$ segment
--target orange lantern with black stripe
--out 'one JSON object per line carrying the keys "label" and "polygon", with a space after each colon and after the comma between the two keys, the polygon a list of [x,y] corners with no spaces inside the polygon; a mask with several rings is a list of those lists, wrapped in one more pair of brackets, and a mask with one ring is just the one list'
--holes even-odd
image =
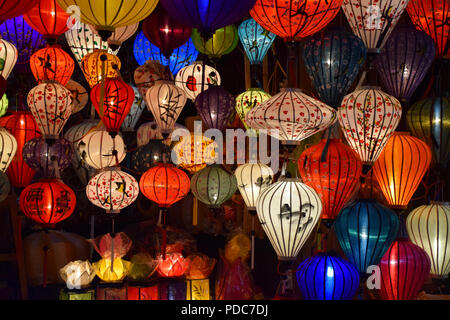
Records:
{"label": "orange lantern with black stripe", "polygon": [[70,55],[63,50],[60,45],[54,44],[46,47],[35,52],[30,59],[30,68],[37,82],[49,80],[54,80],[65,86],[72,76],[74,69],[74,61],[70,56]]}
{"label": "orange lantern with black stripe", "polygon": [[56,0],[38,0],[36,5],[24,14],[25,21],[35,30],[41,34],[47,39],[52,39],[56,40],[59,36],[68,30],[68,24],[69,14],[59,6]]}

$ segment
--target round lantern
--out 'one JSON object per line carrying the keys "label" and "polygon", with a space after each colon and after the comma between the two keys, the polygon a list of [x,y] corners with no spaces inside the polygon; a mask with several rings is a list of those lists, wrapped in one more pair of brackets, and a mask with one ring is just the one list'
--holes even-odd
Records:
{"label": "round lantern", "polygon": [[244,21],[239,25],[238,32],[239,38],[241,42],[245,52],[251,64],[261,64],[276,37],[276,35],[264,29],[253,19],[251,18]]}
{"label": "round lantern", "polygon": [[304,300],[351,300],[358,290],[360,278],[358,272],[354,266],[345,260],[333,255],[324,253],[320,253],[303,261],[298,267],[296,272],[297,282]]}
{"label": "round lantern", "polygon": [[37,0],[0,0],[0,22],[4,22],[2,21],[21,15],[31,9],[37,2]]}
{"label": "round lantern", "polygon": [[181,277],[186,271],[189,265],[189,260],[185,259],[182,254],[178,252],[166,254],[165,260],[161,256],[159,259],[159,264],[157,270],[158,274],[162,277]]}
{"label": "round lantern", "polygon": [[439,278],[447,278],[450,272],[450,236],[449,232],[450,210],[450,206],[448,202],[433,202],[429,205],[423,205],[415,209],[407,216],[406,224],[407,231],[411,242],[423,249],[427,254],[431,261],[431,276]]}
{"label": "round lantern", "polygon": [[362,164],[357,154],[349,147],[337,139],[323,139],[320,143],[307,149],[302,153],[297,162],[299,172],[304,183],[313,188],[319,195],[322,201],[323,207],[321,219],[335,219],[343,207],[351,198],[359,182],[362,169]]}
{"label": "round lantern", "polygon": [[283,38],[286,42],[297,41],[315,33],[324,28],[327,24],[331,22],[338,13],[342,4],[343,0],[307,0],[303,1],[283,0],[258,0],[250,11],[250,15],[265,29]]}
{"label": "round lantern", "polygon": [[81,68],[86,79],[90,87],[93,88],[97,84],[101,82],[102,78],[102,70],[104,67],[104,74],[105,78],[114,78],[119,76],[118,71],[121,67],[121,63],[118,57],[103,50],[95,49],[90,53],[83,57],[81,64]]}
{"label": "round lantern", "polygon": [[156,61],[149,60],[143,65],[137,68],[134,73],[134,80],[137,87],[143,97],[144,97],[148,89],[155,85],[156,82],[162,80],[169,81],[173,81],[173,76],[167,68]]}
{"label": "round lantern", "polygon": [[5,40],[1,39],[0,40],[0,75],[6,80],[7,80],[18,59],[18,52],[16,47],[11,43]]}
{"label": "round lantern", "polygon": [[[139,126],[137,133],[137,146],[139,147],[143,146],[147,144],[152,140],[162,140],[165,145],[170,145],[172,141],[171,136],[164,139],[160,129],[157,124],[158,123],[154,122],[146,122]],[[174,131],[178,129],[183,129],[187,131],[187,128],[175,122]]]}
{"label": "round lantern", "polygon": [[2,202],[9,196],[11,188],[11,184],[10,183],[7,175],[2,171],[0,171],[0,203]]}
{"label": "round lantern", "polygon": [[221,85],[221,79],[219,74],[217,70],[212,67],[207,65],[200,61],[197,61],[192,64],[181,69],[177,74],[175,78],[175,84],[180,87],[184,90],[188,98],[194,101],[197,96],[202,92],[208,89],[209,85]]}
{"label": "round lantern", "polygon": [[219,165],[213,164],[195,173],[191,179],[191,190],[194,196],[200,201],[212,208],[218,208],[236,192],[237,186],[237,181],[235,176],[230,174]]}
{"label": "round lantern", "polygon": [[131,262],[118,258],[114,259],[112,264],[110,258],[105,259],[105,258],[93,263],[96,274],[102,281],[107,282],[117,282],[121,281],[126,277],[130,270],[132,266]]}
{"label": "round lantern", "polygon": [[424,78],[435,57],[435,46],[432,38],[423,32],[409,26],[407,27],[400,27],[395,30],[381,51],[375,63],[375,66],[388,93],[405,102],[408,102],[413,94]]}
{"label": "round lantern", "polygon": [[414,300],[421,289],[425,280],[428,276],[430,271],[430,260],[425,251],[416,245],[405,239],[400,239],[393,242],[382,258],[379,265],[381,270],[381,297],[386,300]]}
{"label": "round lantern", "polygon": [[95,276],[95,271],[91,263],[88,261],[75,260],[77,261],[72,261],[60,269],[60,274],[61,278],[65,281],[68,289],[81,289],[87,287],[91,283]]}
{"label": "round lantern", "polygon": [[69,80],[65,86],[71,93],[72,95],[72,114],[76,113],[80,111],[85,107],[89,100],[89,96],[87,91],[86,90],[82,85],[77,82],[73,80]]}
{"label": "round lantern", "polygon": [[245,118],[248,112],[255,107],[259,106],[262,103],[270,99],[272,96],[259,88],[250,88],[236,97],[236,103],[235,108],[238,115],[241,121],[244,125],[247,130],[249,127],[245,120]]}
{"label": "round lantern", "polygon": [[47,39],[54,39],[53,42],[62,34],[68,30],[69,15],[65,10],[61,9],[56,0],[37,0],[37,4],[24,14],[23,16],[25,20],[32,28],[40,33]]}
{"label": "round lantern", "polygon": [[6,94],[3,94],[2,98],[0,100],[0,117],[1,117],[5,115],[8,109],[9,101]]}
{"label": "round lantern", "polygon": [[217,129],[221,131],[224,130],[236,103],[234,96],[220,86],[210,85],[207,90],[200,93],[195,100],[195,105],[197,112],[207,127]]}
{"label": "round lantern", "polygon": [[[143,173],[153,167],[159,162],[164,162],[164,157],[168,157],[165,159],[170,159],[170,150],[164,143],[159,140],[151,140],[146,144],[139,147],[131,153],[131,166],[132,170]],[[142,182],[141,184],[141,190],[142,188]]]}
{"label": "round lantern", "polygon": [[262,190],[257,198],[256,207],[258,217],[262,227],[269,239],[278,256],[278,260],[295,260],[299,252],[315,227],[319,220],[322,209],[322,204],[319,195],[310,187],[300,182],[300,179],[283,178]]}
{"label": "round lantern", "polygon": [[[113,33],[108,37],[107,42],[110,47],[114,50],[119,50],[122,43],[134,35],[134,34],[137,30],[139,26],[138,22],[135,23],[130,25],[123,26],[115,29]],[[91,26],[91,30],[92,29],[94,33],[98,34],[98,31],[94,28],[96,27]]]}
{"label": "round lantern", "polygon": [[71,114],[72,108],[72,96],[69,90],[57,82],[44,82],[31,89],[27,98],[27,103],[36,121],[39,128],[45,139],[57,139],[61,131]]}
{"label": "round lantern", "polygon": [[400,102],[395,98],[383,92],[377,88],[368,88],[359,90],[345,96],[338,111],[338,119],[346,139],[351,148],[357,152],[363,162],[369,164],[373,163],[378,158],[386,143],[400,122],[402,111]]}
{"label": "round lantern", "polygon": [[131,109],[135,96],[133,88],[122,80],[118,78],[107,78],[103,83],[99,83],[92,88],[90,95],[91,101],[100,117],[108,132],[114,135],[119,131],[121,126]]}
{"label": "round lantern", "polygon": [[192,29],[192,39],[195,46],[199,52],[207,55],[212,58],[219,58],[223,55],[230,53],[234,50],[238,42],[238,31],[236,25],[229,25],[219,29],[217,29],[214,33],[210,39],[204,39],[197,29]]}
{"label": "round lantern", "polygon": [[17,147],[18,147],[16,138],[9,131],[2,127],[0,127],[0,171],[5,172],[8,167],[13,159],[17,151]]}
{"label": "round lantern", "polygon": [[149,110],[151,111],[158,126],[164,138],[167,138],[174,128],[176,120],[177,120],[187,100],[185,92],[180,88],[169,82],[165,81],[161,81],[148,89],[144,98]]}
{"label": "round lantern", "polygon": [[47,228],[53,228],[55,224],[68,218],[74,211],[76,204],[76,196],[72,189],[67,186],[60,179],[43,179],[38,182],[26,186],[20,195],[20,209],[28,218],[32,219]]}
{"label": "round lantern", "polygon": [[323,103],[303,93],[300,89],[288,88],[283,88],[280,92],[259,106],[252,109],[246,114],[246,121],[249,126],[254,129],[265,129],[269,130],[268,134],[280,140],[283,144],[290,145],[298,144],[303,140],[327,128],[336,121],[336,111]]}
{"label": "round lantern", "polygon": [[389,205],[395,208],[406,208],[409,202],[420,183],[424,175],[429,168],[432,156],[431,151],[427,144],[420,139],[410,136],[409,133],[401,132],[396,132],[389,140],[380,155],[378,159],[373,166],[373,173]]}
{"label": "round lantern", "polygon": [[134,99],[129,112],[125,118],[121,126],[121,129],[125,132],[130,132],[134,131],[136,125],[140,118],[142,114],[142,113],[146,107],[146,105],[139,91],[136,87],[132,86],[131,86],[134,92]]}
{"label": "round lantern", "polygon": [[74,60],[63,50],[62,50],[60,45],[54,44],[46,47],[37,51],[31,56],[30,65],[31,70],[37,82],[49,80],[54,80],[65,86],[73,74],[74,68]]}
{"label": "round lantern", "polygon": [[191,173],[195,173],[204,168],[209,164],[215,163],[216,154],[215,151],[217,144],[211,139],[205,136],[201,135],[190,134],[190,135],[180,137],[180,141],[172,148],[177,160],[175,164]]}
{"label": "round lantern", "polygon": [[400,223],[396,213],[372,199],[359,199],[342,209],[334,223],[334,228],[341,247],[349,260],[358,270],[360,274],[366,274],[369,266],[378,264],[396,237],[398,232]]}
{"label": "round lantern", "polygon": [[121,210],[133,203],[136,199],[139,193],[139,185],[134,177],[120,170],[116,166],[102,171],[91,179],[86,187],[86,193],[87,197],[93,204],[106,210],[107,213],[117,214]]}

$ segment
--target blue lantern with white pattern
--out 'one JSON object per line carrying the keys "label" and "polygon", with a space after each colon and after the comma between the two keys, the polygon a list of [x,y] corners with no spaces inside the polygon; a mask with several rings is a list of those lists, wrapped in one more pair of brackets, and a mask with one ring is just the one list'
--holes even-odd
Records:
{"label": "blue lantern with white pattern", "polygon": [[276,37],[276,35],[266,30],[257,23],[254,19],[251,18],[244,21],[239,25],[238,32],[239,38],[243,46],[247,56],[251,64],[261,64],[268,51]]}

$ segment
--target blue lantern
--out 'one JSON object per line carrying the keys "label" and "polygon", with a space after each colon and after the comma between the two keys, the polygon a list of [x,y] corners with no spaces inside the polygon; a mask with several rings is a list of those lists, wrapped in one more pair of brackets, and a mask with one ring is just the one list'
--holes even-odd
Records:
{"label": "blue lantern", "polygon": [[341,210],[334,224],[335,231],[341,247],[347,257],[356,267],[361,274],[365,274],[369,265],[377,265],[397,235],[399,227],[399,220],[396,214],[391,210],[372,199],[360,199]]}
{"label": "blue lantern", "polygon": [[350,88],[364,63],[366,55],[366,48],[363,42],[357,37],[352,34],[340,29],[327,30],[323,35],[318,34],[310,38],[306,43],[304,48],[303,57],[307,71],[311,79],[318,94],[323,102],[335,108],[339,107],[343,98]]}
{"label": "blue lantern", "polygon": [[336,256],[326,253],[319,253],[318,255],[308,258],[300,264],[296,272],[297,282],[299,286],[303,299],[308,300],[349,300],[353,298],[359,286],[360,277],[356,268],[350,263]]}
{"label": "blue lantern", "polygon": [[155,60],[159,62],[164,66],[168,66],[173,74],[176,75],[179,70],[197,60],[198,53],[191,39],[181,46],[173,51],[172,55],[167,59],[161,52],[159,48],[151,43],[144,35],[142,31],[136,36],[134,43],[134,48],[133,50],[135,58],[139,65],[143,65],[148,60]]}
{"label": "blue lantern", "polygon": [[268,51],[276,37],[276,35],[266,30],[257,23],[254,19],[250,18],[242,22],[238,28],[238,32],[239,38],[243,46],[247,56],[251,64],[261,64]]}

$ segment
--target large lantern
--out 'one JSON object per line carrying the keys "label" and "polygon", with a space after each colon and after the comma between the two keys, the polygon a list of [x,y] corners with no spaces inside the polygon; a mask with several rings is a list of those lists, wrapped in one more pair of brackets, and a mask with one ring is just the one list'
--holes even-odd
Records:
{"label": "large lantern", "polygon": [[369,266],[378,264],[385,253],[391,244],[396,238],[400,223],[396,213],[372,199],[361,199],[353,202],[341,210],[334,223],[334,228],[341,247],[349,260],[358,270],[360,274],[366,274]]}
{"label": "large lantern", "polygon": [[56,0],[38,0],[36,5],[23,15],[25,20],[32,28],[40,33],[47,39],[54,39],[54,41],[62,34],[68,30],[69,14],[58,5]]}
{"label": "large lantern", "polygon": [[266,30],[257,23],[254,19],[251,18],[244,21],[239,25],[238,32],[239,38],[241,42],[247,56],[251,64],[261,64],[276,37],[276,35]]}
{"label": "large lantern", "polygon": [[3,127],[0,127],[0,171],[5,172],[8,167],[13,159],[17,151],[17,142],[15,137]]}
{"label": "large lantern", "polygon": [[272,96],[259,88],[250,88],[236,97],[236,104],[235,108],[238,115],[241,121],[244,125],[247,130],[249,127],[245,120],[245,118],[248,112],[255,107],[259,106],[262,103],[270,99]]}
{"label": "large lantern", "polygon": [[146,106],[144,102],[143,98],[140,94],[139,90],[135,87],[131,86],[134,92],[134,99],[129,112],[125,118],[121,126],[122,130],[130,132],[130,131],[134,131],[135,127],[141,116]]}
{"label": "large lantern", "polygon": [[192,39],[195,46],[199,52],[207,55],[212,58],[219,58],[223,55],[230,53],[234,50],[238,42],[238,31],[236,25],[228,25],[215,31],[211,38],[205,40],[196,28],[192,30]]}
{"label": "large lantern", "polygon": [[217,70],[212,67],[207,65],[204,62],[198,61],[181,69],[177,74],[175,78],[175,84],[180,87],[184,90],[188,98],[194,101],[197,96],[202,92],[208,89],[209,85],[221,85],[221,78]]}
{"label": "large lantern", "polygon": [[6,80],[7,80],[18,59],[18,52],[16,47],[11,43],[5,40],[1,39],[0,40],[0,61],[3,61],[0,65],[0,75]]}
{"label": "large lantern", "polygon": [[54,44],[46,47],[37,51],[31,56],[30,65],[31,70],[37,82],[40,82],[50,80],[54,80],[65,86],[73,74],[74,68],[74,60],[63,50],[62,50],[60,45]]}
{"label": "large lantern", "polygon": [[409,133],[401,132],[396,132],[389,140],[380,155],[378,159],[373,166],[373,173],[384,195],[390,206],[405,209],[413,195],[430,165],[432,156],[431,151],[427,144],[420,139],[410,136]]}
{"label": "large lantern", "polygon": [[173,152],[177,160],[176,164],[190,173],[193,174],[206,167],[207,165],[215,162],[216,155],[215,151],[217,144],[211,139],[202,135],[191,134],[189,135],[180,137],[180,141],[173,147]]}
{"label": "large lantern", "polygon": [[338,119],[346,139],[351,148],[358,153],[362,161],[367,164],[373,163],[378,157],[392,134],[400,122],[402,111],[400,102],[395,98],[375,88],[369,88],[358,90],[345,96],[338,111]]}
{"label": "large lantern", "polygon": [[208,89],[200,93],[195,100],[195,105],[197,112],[207,127],[217,129],[221,131],[224,130],[236,103],[234,96],[220,86],[216,86],[210,85]]}
{"label": "large lantern", "polygon": [[448,202],[445,203],[433,202],[429,205],[423,205],[415,209],[407,216],[406,223],[407,232],[412,243],[422,248],[428,255],[431,261],[431,276],[439,278],[447,278],[450,272],[450,228],[449,224],[450,218],[450,206]]}
{"label": "large lantern", "polygon": [[103,50],[95,49],[90,53],[83,57],[81,64],[81,68],[86,79],[90,87],[93,88],[97,84],[101,82],[103,74],[105,78],[115,78],[119,76],[118,71],[121,67],[121,63],[118,57]]}
{"label": "large lantern", "polygon": [[321,219],[335,219],[343,207],[351,198],[358,184],[361,175],[362,165],[357,154],[349,147],[337,139],[323,139],[320,143],[307,149],[302,153],[297,162],[299,172],[304,183],[313,188],[319,195],[322,201],[323,207]]}
{"label": "large lantern", "polygon": [[[146,144],[139,147],[131,153],[131,169],[139,173],[143,173],[153,167],[159,162],[163,162],[165,158],[170,160],[170,150],[164,143],[159,140],[151,140]],[[141,184],[141,190],[143,187],[141,182]]]}
{"label": "large lantern", "polygon": [[21,15],[31,9],[37,2],[37,0],[0,0],[0,22],[4,22],[2,21]]}
{"label": "large lantern", "polygon": [[157,81],[163,80],[168,81],[173,81],[173,76],[167,68],[156,61],[149,60],[143,65],[137,68],[134,73],[134,80],[137,87],[143,98],[144,97],[148,89],[155,85]]}

